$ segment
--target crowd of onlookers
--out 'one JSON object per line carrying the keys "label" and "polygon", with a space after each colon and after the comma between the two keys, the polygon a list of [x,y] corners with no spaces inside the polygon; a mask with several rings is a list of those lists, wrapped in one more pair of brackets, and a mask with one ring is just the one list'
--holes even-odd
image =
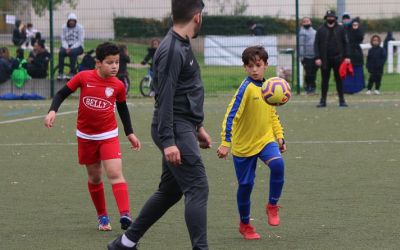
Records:
{"label": "crowd of onlookers", "polygon": [[328,10],[324,17],[325,23],[316,30],[312,27],[312,23],[309,17],[302,18],[302,25],[299,35],[299,43],[300,47],[299,56],[305,72],[304,82],[304,88],[307,94],[314,94],[316,89],[316,73],[320,68],[321,74],[321,100],[317,107],[326,107],[326,101],[330,76],[330,72],[333,71],[339,98],[339,105],[342,107],[347,107],[343,93],[357,93],[365,88],[364,71],[364,65],[366,66],[369,76],[366,94],[371,94],[372,87],[375,85],[374,94],[380,94],[380,89],[384,66],[387,58],[387,43],[394,39],[390,31],[382,44],[380,36],[376,34],[371,37],[370,42],[371,47],[365,60],[361,45],[364,39],[364,31],[361,25],[360,18],[351,18],[350,13],[343,13],[342,20],[340,24],[337,16],[334,11]]}
{"label": "crowd of onlookers", "polygon": [[[13,32],[12,41],[16,48],[15,52],[16,56],[15,58],[11,57],[9,49],[6,47],[0,48],[0,84],[12,79],[17,87],[22,87],[25,81],[31,78],[46,78],[48,74],[48,65],[50,58],[50,54],[47,50],[45,44],[45,40],[41,38],[41,33],[33,27],[32,23],[23,24],[21,21],[17,20]],[[28,57],[24,58],[27,51]]]}

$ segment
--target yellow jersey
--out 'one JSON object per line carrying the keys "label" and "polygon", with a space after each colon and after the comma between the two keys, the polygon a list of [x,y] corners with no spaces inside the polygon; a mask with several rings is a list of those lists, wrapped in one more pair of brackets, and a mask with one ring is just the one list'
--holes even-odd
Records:
{"label": "yellow jersey", "polygon": [[257,154],[269,143],[279,139],[284,138],[284,132],[277,113],[275,107],[267,104],[262,98],[261,91],[262,81],[256,81],[248,76],[242,83],[233,97],[228,107],[222,124],[221,141],[223,146],[230,147],[233,155],[240,157],[249,157]]}

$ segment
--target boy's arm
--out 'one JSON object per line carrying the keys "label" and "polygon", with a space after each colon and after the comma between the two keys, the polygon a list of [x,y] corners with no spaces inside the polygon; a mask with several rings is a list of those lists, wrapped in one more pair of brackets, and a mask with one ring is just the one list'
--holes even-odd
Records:
{"label": "boy's arm", "polygon": [[117,110],[123,125],[125,134],[127,136],[134,133],[131,122],[130,115],[128,107],[125,100],[122,102],[116,102]]}
{"label": "boy's arm", "polygon": [[63,88],[58,91],[54,97],[49,110],[48,112],[52,111],[57,112],[62,103],[67,97],[73,93],[73,92],[66,84]]}
{"label": "boy's arm", "polygon": [[284,139],[284,133],[283,128],[280,122],[279,116],[277,113],[275,108],[273,108],[271,109],[272,121],[272,127],[274,135],[276,139]]}
{"label": "boy's arm", "polygon": [[58,110],[61,104],[73,91],[66,86],[64,86],[61,90],[60,89],[54,97],[50,108],[44,120],[44,123],[45,127],[50,128],[53,126],[55,119],[56,113]]}
{"label": "boy's arm", "polygon": [[245,107],[247,95],[246,94],[246,90],[247,84],[242,84],[232,99],[228,107],[222,124],[221,141],[221,146],[229,147],[231,146],[232,132],[233,129],[240,118],[243,111]]}

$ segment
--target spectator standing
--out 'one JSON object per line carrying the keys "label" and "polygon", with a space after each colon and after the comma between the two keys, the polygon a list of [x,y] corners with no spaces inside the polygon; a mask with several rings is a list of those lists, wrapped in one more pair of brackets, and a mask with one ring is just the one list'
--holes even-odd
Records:
{"label": "spectator standing", "polygon": [[[389,31],[386,36],[383,43],[383,47],[387,53],[388,50],[388,43],[391,41],[395,41],[395,38],[393,36],[393,32]],[[393,48],[396,49],[396,48],[397,47]]]}
{"label": "spectator standing", "polygon": [[45,42],[46,41],[42,40],[40,41],[36,41],[34,45],[33,50],[30,54],[28,60],[28,64],[26,65],[28,73],[32,78],[46,78],[48,73],[48,65],[50,57],[50,53],[46,50],[45,46]]}
{"label": "spectator standing", "polygon": [[305,85],[304,87],[307,94],[314,94],[316,87],[316,73],[318,69],[315,63],[315,57],[314,46],[316,31],[312,26],[311,18],[305,16],[302,20],[302,26],[299,33],[299,39],[300,49],[299,53],[300,59],[305,71],[305,75],[304,79]]}
{"label": "spectator standing", "polygon": [[148,63],[152,66],[153,58],[158,47],[159,47],[160,41],[159,39],[152,39],[150,42],[150,46],[151,47],[147,48],[147,53],[145,57],[141,63],[142,65],[146,65]]}
{"label": "spectator standing", "polygon": [[131,62],[131,60],[129,56],[127,46],[125,45],[120,45],[119,48],[120,52],[119,65],[119,70],[117,76],[118,79],[124,83],[125,90],[125,94],[128,95],[130,84],[129,74],[127,68],[127,64]]}
{"label": "spectator standing", "polygon": [[248,22],[248,24],[250,31],[253,36],[261,36],[265,35],[265,32],[264,25],[256,23],[254,20],[252,20]]}
{"label": "spectator standing", "polygon": [[350,52],[349,56],[354,70],[354,76],[346,76],[343,82],[343,89],[344,93],[350,93],[350,94],[358,92],[364,89],[365,87],[364,72],[363,68],[364,62],[364,55],[362,49],[360,45],[364,39],[364,32],[360,24],[360,19],[358,18],[350,19],[349,14],[345,14],[342,19],[347,21],[343,23],[347,36],[349,40]]}
{"label": "spectator standing", "polygon": [[[150,47],[146,50],[148,50],[148,52],[144,59],[141,63],[142,65],[146,65],[148,62],[152,67],[153,59],[153,58],[158,47],[159,47],[160,41],[161,40],[156,39],[152,39],[150,42]],[[151,83],[150,87],[150,91],[149,96],[153,97],[155,94],[153,85]],[[152,70],[150,67],[150,73],[152,76]]]}
{"label": "spectator standing", "polygon": [[26,40],[26,31],[24,27],[24,26],[20,20],[16,20],[14,29],[13,30],[12,37],[12,41],[14,45],[20,47]]}
{"label": "spectator standing", "polygon": [[381,38],[377,35],[373,35],[370,40],[372,48],[368,52],[367,60],[367,64],[366,66],[369,73],[370,73],[368,85],[366,94],[371,94],[371,90],[375,82],[375,89],[374,93],[378,95],[380,94],[380,89],[381,83],[385,62],[387,58],[387,51],[380,46],[381,42]]}
{"label": "spectator standing", "polygon": [[343,91],[343,84],[339,74],[339,67],[343,60],[347,63],[352,62],[349,58],[349,42],[343,27],[337,23],[337,18],[336,13],[332,10],[328,10],[324,18],[325,22],[317,31],[314,45],[316,60],[315,62],[317,66],[321,67],[321,74],[322,78],[321,85],[321,97],[320,102],[316,107],[326,107],[326,102],[329,85],[330,73],[333,70],[336,83],[336,87],[339,98],[339,107],[348,107],[345,101]]}
{"label": "spectator standing", "polygon": [[[84,29],[78,22],[76,14],[70,12],[67,22],[63,27],[61,35],[61,41],[62,45],[60,49],[59,56],[59,74],[57,78],[59,80],[65,79],[69,79],[77,73],[77,69],[76,65],[78,56],[84,53],[84,49],[83,51],[84,45]],[[64,74],[64,61],[65,57],[70,57],[70,72],[66,77]]]}

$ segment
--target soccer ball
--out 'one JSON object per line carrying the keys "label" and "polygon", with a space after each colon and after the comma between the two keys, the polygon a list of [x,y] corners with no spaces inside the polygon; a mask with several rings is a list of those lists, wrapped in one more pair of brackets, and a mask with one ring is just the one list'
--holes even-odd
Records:
{"label": "soccer ball", "polygon": [[261,88],[261,93],[264,100],[267,104],[274,106],[278,106],[283,105],[288,102],[291,96],[291,91],[290,86],[287,82],[287,81],[281,78],[277,77],[273,77],[266,80],[263,84]]}

